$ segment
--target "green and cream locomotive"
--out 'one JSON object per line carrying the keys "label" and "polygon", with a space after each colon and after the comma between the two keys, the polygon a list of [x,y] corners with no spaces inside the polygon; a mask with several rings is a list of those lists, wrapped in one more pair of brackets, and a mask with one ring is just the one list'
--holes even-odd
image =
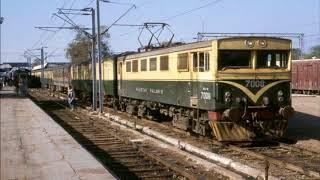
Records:
{"label": "green and cream locomotive", "polygon": [[293,112],[290,95],[291,41],[286,39],[263,37],[234,37],[193,43],[172,47],[137,53],[117,58],[117,83],[120,109],[139,116],[155,116],[164,115],[172,118],[173,125],[184,130],[191,130],[202,135],[212,132],[219,141],[239,141],[254,140],[261,137],[279,137],[283,135],[289,118]]}

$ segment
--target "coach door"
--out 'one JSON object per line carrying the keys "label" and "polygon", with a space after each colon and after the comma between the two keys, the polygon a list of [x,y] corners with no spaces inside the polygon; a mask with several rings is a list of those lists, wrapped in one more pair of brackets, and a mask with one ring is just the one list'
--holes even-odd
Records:
{"label": "coach door", "polygon": [[118,82],[118,91],[121,95],[122,90],[121,92],[122,86],[122,77],[123,79],[122,74],[123,73],[122,70],[123,63],[121,62],[119,62],[118,67],[118,73],[117,74],[118,78],[117,76]]}

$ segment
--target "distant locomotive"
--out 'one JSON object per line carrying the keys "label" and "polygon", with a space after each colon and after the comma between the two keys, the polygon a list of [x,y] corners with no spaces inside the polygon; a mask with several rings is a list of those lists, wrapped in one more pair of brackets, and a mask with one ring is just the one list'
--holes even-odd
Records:
{"label": "distant locomotive", "polygon": [[292,88],[293,92],[297,93],[310,94],[320,94],[320,59],[308,59],[306,60],[294,60],[292,63]]}
{"label": "distant locomotive", "polygon": [[[138,116],[151,118],[164,117],[171,119],[174,126],[181,129],[191,131],[203,135],[213,134],[219,141],[242,141],[255,140],[261,137],[281,137],[286,129],[289,117],[294,113],[291,104],[291,91],[290,87],[291,71],[291,41],[287,39],[268,37],[233,37],[185,44],[171,47],[156,49],[150,51],[120,55],[107,59],[103,63],[102,73],[105,101],[107,105]],[[70,70],[63,71],[61,77],[70,77],[69,81],[79,93],[90,95],[92,87],[91,80],[91,64],[81,64],[71,66]],[[53,73],[60,69],[47,69],[44,83],[49,87],[67,88],[66,84],[62,85]],[[40,72],[34,72],[38,77]]]}

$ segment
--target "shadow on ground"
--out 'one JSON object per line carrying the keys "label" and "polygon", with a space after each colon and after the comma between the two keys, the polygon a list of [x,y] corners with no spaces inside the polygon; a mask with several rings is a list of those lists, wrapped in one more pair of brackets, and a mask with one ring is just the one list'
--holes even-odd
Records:
{"label": "shadow on ground", "polygon": [[295,112],[294,116],[289,120],[288,128],[286,133],[285,136],[291,139],[297,140],[304,140],[313,139],[320,140],[320,117],[308,114],[301,112]]}

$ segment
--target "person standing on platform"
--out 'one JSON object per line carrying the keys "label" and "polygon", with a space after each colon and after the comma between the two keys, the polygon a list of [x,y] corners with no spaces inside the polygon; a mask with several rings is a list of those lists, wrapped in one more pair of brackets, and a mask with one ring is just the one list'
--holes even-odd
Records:
{"label": "person standing on platform", "polygon": [[69,86],[68,93],[68,102],[70,107],[72,111],[74,110],[75,102],[75,93],[72,87],[73,86]]}
{"label": "person standing on platform", "polygon": [[27,77],[23,77],[22,80],[21,95],[23,96],[27,96],[28,92],[28,81]]}
{"label": "person standing on platform", "polygon": [[15,88],[16,95],[19,95],[19,81],[18,77],[14,77],[13,84]]}

